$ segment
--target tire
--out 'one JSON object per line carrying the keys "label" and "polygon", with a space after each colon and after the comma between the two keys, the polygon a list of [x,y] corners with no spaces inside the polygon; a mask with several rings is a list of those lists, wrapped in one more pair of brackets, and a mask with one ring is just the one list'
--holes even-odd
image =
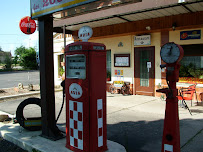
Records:
{"label": "tire", "polygon": [[[32,131],[34,131],[41,130],[41,126],[31,126],[27,127],[24,125],[24,121],[26,120],[23,114],[23,111],[25,107],[26,106],[30,104],[35,104],[41,107],[41,100],[38,98],[28,98],[21,102],[17,108],[16,113],[16,117],[17,121],[20,125],[21,126],[26,129]],[[40,119],[42,118],[37,118]]]}

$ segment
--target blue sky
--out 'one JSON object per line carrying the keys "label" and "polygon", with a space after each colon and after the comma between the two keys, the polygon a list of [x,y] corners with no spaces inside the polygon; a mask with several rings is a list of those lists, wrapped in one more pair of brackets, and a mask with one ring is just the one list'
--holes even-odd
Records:
{"label": "blue sky", "polygon": [[11,52],[14,57],[14,50],[22,45],[26,47],[37,47],[38,45],[38,33],[36,29],[36,32],[34,34],[28,35],[22,33],[19,27],[19,23],[21,19],[22,18],[26,16],[30,16],[30,0],[4,0],[1,4],[0,15],[1,13],[0,32],[0,47],[1,47],[3,51],[11,51]]}

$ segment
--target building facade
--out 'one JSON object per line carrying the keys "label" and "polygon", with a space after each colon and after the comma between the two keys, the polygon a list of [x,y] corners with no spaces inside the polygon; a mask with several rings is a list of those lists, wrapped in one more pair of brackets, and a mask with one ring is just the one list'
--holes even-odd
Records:
{"label": "building facade", "polygon": [[[109,71],[111,75],[111,81],[108,81],[109,86],[114,81],[121,80],[130,82],[133,94],[156,96],[158,96],[155,89],[166,86],[165,77],[166,74],[165,69],[160,70],[160,64],[162,64],[160,53],[161,46],[168,42],[173,42],[182,46],[185,51],[185,55],[181,63],[184,67],[180,73],[182,77],[190,76],[199,80],[194,81],[199,84],[197,90],[199,99],[202,98],[202,74],[201,74],[203,66],[203,52],[202,48],[203,44],[202,32],[203,28],[203,1],[195,0],[187,0],[183,1],[175,0],[167,0],[169,1],[161,0],[143,0],[141,1],[134,1],[130,3],[122,4],[106,9],[106,7],[102,8],[104,4],[100,3],[97,8],[97,11],[82,13],[76,16],[69,16],[67,12],[62,12],[61,15],[63,19],[54,22],[54,26],[57,27],[66,24],[66,29],[71,30],[76,42],[77,40],[77,32],[80,27],[87,25],[93,28],[93,37],[89,40],[92,42],[96,42],[105,44],[107,48],[107,71]],[[114,4],[110,0],[108,6]],[[195,68],[197,71],[190,71]],[[184,68],[189,68],[186,70],[184,72]],[[199,73],[198,75],[193,74],[195,73]]]}
{"label": "building facade", "polygon": [[[62,34],[57,34],[57,32],[54,36],[54,80],[55,86],[61,85],[60,84],[62,81],[62,76],[65,70],[65,66],[64,53],[64,35]],[[67,34],[66,35],[66,45],[70,44],[70,43],[74,42],[72,36],[73,35]]]}

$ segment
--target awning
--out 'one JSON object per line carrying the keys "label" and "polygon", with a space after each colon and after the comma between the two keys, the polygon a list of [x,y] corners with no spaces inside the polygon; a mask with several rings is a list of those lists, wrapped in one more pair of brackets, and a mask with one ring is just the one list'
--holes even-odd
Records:
{"label": "awning", "polygon": [[[177,3],[164,6],[156,7],[145,9],[135,11],[121,14],[117,14],[104,17],[87,20],[85,18],[82,20],[78,22],[73,22],[71,23],[67,20],[71,20],[73,18],[67,18],[63,19],[58,16],[57,20],[54,20],[54,27],[61,27],[65,25],[67,30],[74,31],[79,30],[81,27],[86,25],[92,27],[92,28],[105,26],[110,25],[123,23],[136,21],[148,19],[157,18],[166,16],[170,16],[188,13],[203,11],[203,0],[192,0],[194,1],[190,1],[182,3]],[[138,3],[133,4],[137,6]],[[79,17],[81,16],[76,16]]]}

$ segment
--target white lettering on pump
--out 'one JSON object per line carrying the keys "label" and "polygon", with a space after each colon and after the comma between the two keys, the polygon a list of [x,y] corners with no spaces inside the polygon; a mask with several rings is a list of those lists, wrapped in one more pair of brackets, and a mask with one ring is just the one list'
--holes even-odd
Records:
{"label": "white lettering on pump", "polygon": [[82,89],[82,88],[79,84],[75,83],[72,83],[69,87],[69,93],[72,98],[77,99],[81,97],[83,92]]}

